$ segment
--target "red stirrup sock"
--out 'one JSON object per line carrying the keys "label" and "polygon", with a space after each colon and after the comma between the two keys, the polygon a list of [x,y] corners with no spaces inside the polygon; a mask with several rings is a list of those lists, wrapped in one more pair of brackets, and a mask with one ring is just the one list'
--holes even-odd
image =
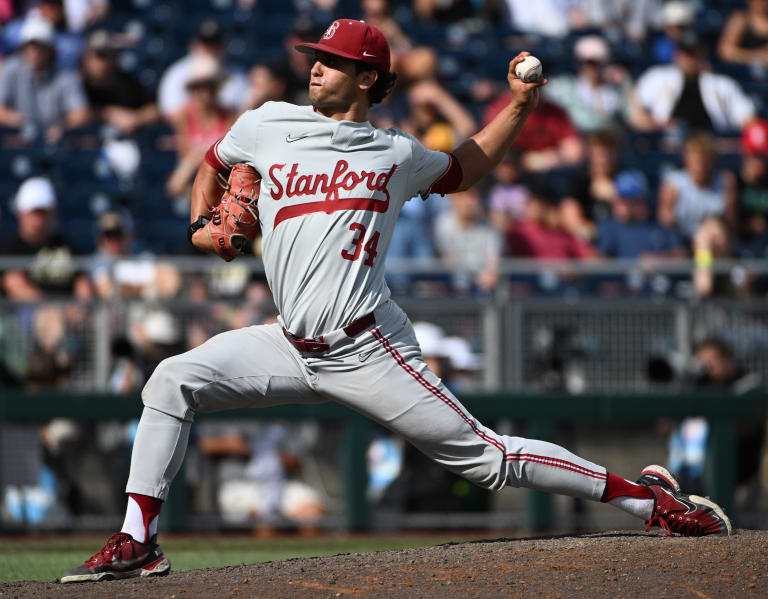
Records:
{"label": "red stirrup sock", "polygon": [[608,473],[605,489],[600,502],[609,503],[630,514],[646,521],[650,519],[655,505],[655,499],[652,491],[646,486],[631,482],[621,477]]}
{"label": "red stirrup sock", "polygon": [[125,519],[121,532],[129,533],[137,542],[145,543],[157,533],[157,528],[158,518],[162,507],[163,501],[157,498],[139,494],[129,493],[128,502]]}
{"label": "red stirrup sock", "polygon": [[630,497],[644,499],[654,499],[653,492],[646,486],[631,482],[621,477],[608,473],[605,489],[600,502],[608,502],[619,497]]}

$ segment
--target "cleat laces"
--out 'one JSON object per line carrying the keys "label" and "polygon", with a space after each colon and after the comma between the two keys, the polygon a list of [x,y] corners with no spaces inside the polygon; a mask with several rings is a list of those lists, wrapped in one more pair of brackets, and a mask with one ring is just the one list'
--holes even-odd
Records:
{"label": "cleat laces", "polygon": [[647,523],[646,528],[646,532],[650,531],[654,524],[657,524],[664,532],[668,536],[674,536],[674,533],[678,533],[684,536],[701,536],[701,528],[699,522],[693,519],[678,517],[671,515],[668,517],[673,521],[671,526],[667,519],[668,511],[658,511]]}
{"label": "cleat laces", "polygon": [[130,540],[130,536],[123,533],[115,533],[109,537],[104,547],[85,562],[85,565],[90,566],[94,566],[109,562],[114,555],[124,544]]}

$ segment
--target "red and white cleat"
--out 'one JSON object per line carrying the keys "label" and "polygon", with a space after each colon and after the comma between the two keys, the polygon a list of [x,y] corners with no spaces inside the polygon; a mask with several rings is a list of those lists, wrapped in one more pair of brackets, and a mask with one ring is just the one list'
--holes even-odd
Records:
{"label": "red and white cleat", "polygon": [[649,487],[653,485],[658,485],[663,487],[678,494],[681,490],[679,483],[667,469],[658,465],[650,465],[643,469],[639,478],[636,482]]}
{"label": "red and white cleat", "polygon": [[650,519],[647,523],[646,531],[657,525],[664,530],[667,535],[671,536],[675,533],[685,536],[727,536],[733,534],[731,523],[722,508],[707,498],[682,493],[678,482],[664,467],[653,465],[645,468],[637,482],[646,486],[651,490],[655,498],[655,506]]}
{"label": "red and white cleat", "polygon": [[154,541],[154,537],[147,543],[138,543],[127,533],[115,533],[109,537],[104,547],[80,566],[66,573],[58,581],[62,583],[68,583],[119,579],[137,577],[160,576],[167,575],[171,568],[170,562],[161,549]]}

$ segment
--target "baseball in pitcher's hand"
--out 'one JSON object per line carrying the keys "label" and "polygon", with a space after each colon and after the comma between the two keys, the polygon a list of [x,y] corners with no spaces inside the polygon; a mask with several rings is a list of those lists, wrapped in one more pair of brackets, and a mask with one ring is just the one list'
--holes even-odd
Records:
{"label": "baseball in pitcher's hand", "polygon": [[526,82],[517,77],[516,72],[516,66],[526,58],[531,52],[523,51],[510,61],[507,78],[512,96],[512,103],[526,107],[529,111],[534,109],[539,101],[540,93],[539,88],[547,83],[547,79],[543,77],[534,82]]}

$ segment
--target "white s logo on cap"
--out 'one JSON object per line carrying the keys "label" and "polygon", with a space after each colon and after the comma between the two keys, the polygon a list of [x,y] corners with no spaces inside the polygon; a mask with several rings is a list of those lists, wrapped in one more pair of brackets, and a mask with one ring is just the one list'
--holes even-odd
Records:
{"label": "white s logo on cap", "polygon": [[324,34],[322,38],[327,40],[332,38],[335,34],[340,25],[338,21],[334,21],[328,28]]}

